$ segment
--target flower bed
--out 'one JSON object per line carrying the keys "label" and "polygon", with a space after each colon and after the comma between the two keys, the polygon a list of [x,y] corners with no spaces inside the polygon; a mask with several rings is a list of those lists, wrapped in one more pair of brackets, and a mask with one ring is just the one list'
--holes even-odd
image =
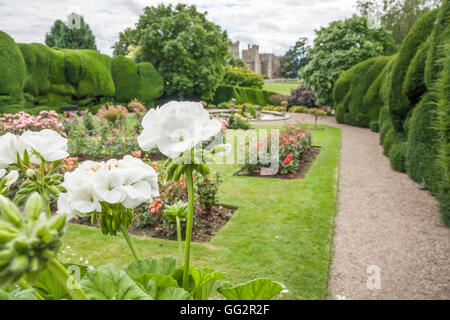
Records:
{"label": "flower bed", "polygon": [[257,160],[256,163],[250,163],[251,154],[248,155],[246,163],[243,167],[236,175],[261,176],[283,178],[297,178],[302,177],[309,166],[314,160],[321,148],[312,147],[311,132],[311,128],[307,128],[303,126],[296,126],[292,125],[286,127],[280,131],[279,142],[279,154],[278,173],[266,175],[261,175],[263,168],[270,168],[270,164],[265,164],[264,158],[268,156],[272,147],[270,134],[268,138],[268,145],[266,146],[264,141],[259,142],[256,146],[250,146],[250,151]]}

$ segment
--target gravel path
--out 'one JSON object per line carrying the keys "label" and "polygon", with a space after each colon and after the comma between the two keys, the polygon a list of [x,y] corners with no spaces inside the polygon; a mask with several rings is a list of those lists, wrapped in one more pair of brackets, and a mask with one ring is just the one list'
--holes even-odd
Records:
{"label": "gravel path", "polygon": [[[330,270],[329,291],[335,296],[343,296],[347,299],[450,299],[450,229],[443,224],[436,199],[426,191],[419,189],[417,184],[406,175],[392,170],[388,158],[382,154],[382,148],[379,144],[379,135],[367,129],[338,124],[331,116],[318,122],[340,128],[342,132],[338,210],[335,220],[334,255]],[[294,114],[285,123],[294,123],[302,121],[313,123],[313,118],[304,114]]]}

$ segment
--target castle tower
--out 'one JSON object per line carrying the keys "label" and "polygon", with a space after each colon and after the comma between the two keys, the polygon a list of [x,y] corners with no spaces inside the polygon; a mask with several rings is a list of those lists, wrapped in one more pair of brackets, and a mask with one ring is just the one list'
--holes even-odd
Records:
{"label": "castle tower", "polygon": [[240,53],[239,55],[240,49],[240,41],[235,41],[237,42],[233,42],[231,46],[229,48],[229,52],[233,57],[238,58],[240,57]]}

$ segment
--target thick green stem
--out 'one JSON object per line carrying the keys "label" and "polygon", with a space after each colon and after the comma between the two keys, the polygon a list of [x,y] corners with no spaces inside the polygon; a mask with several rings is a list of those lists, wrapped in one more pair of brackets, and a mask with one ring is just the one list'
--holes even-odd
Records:
{"label": "thick green stem", "polygon": [[186,238],[184,266],[183,279],[183,285],[184,289],[188,290],[189,284],[189,272],[190,252],[191,238],[193,221],[194,205],[194,187],[193,182],[192,167],[189,165],[187,165],[186,173],[186,177],[188,190],[188,213],[186,229]]}
{"label": "thick green stem", "polygon": [[33,289],[34,292],[36,296],[39,300],[45,300],[36,289],[31,286],[28,282],[23,279],[21,279],[18,284],[24,289]]}
{"label": "thick green stem", "polygon": [[179,261],[179,266],[182,266],[183,262],[182,257],[182,246],[181,229],[180,220],[178,216],[176,217],[177,231],[178,251]]}
{"label": "thick green stem", "polygon": [[121,226],[121,231],[128,244],[129,247],[133,254],[136,259],[136,260],[140,260],[141,258],[133,241],[129,235],[128,231],[127,230],[124,226]]}
{"label": "thick green stem", "polygon": [[46,212],[48,217],[52,216],[51,215],[50,203],[49,198],[48,192],[49,191],[45,190],[42,192],[42,196],[44,203]]}
{"label": "thick green stem", "polygon": [[58,281],[66,290],[72,298],[74,300],[89,300],[85,293],[80,286],[76,281],[73,276],[68,273],[64,266],[55,259],[51,259],[48,264],[49,271],[55,276]]}

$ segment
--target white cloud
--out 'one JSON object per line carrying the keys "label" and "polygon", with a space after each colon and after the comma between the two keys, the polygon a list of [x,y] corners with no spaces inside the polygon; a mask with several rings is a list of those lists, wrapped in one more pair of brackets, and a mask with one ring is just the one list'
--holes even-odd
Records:
{"label": "white cloud", "polygon": [[356,0],[209,0],[161,1],[149,0],[61,0],[57,2],[52,0],[0,0],[0,30],[6,32],[18,42],[44,42],[46,34],[56,19],[64,20],[70,11],[74,10],[83,15],[96,37],[97,46],[102,53],[112,55],[111,47],[118,39],[118,34],[126,28],[134,26],[145,6],[156,5],[160,3],[173,4],[180,2],[197,5],[200,11],[208,11],[208,18],[226,30],[233,41],[241,40],[241,50],[249,44],[258,44],[261,52],[273,52],[281,55],[301,37],[307,37],[311,41],[314,37],[314,30],[326,25],[334,20],[350,17],[355,11]]}

